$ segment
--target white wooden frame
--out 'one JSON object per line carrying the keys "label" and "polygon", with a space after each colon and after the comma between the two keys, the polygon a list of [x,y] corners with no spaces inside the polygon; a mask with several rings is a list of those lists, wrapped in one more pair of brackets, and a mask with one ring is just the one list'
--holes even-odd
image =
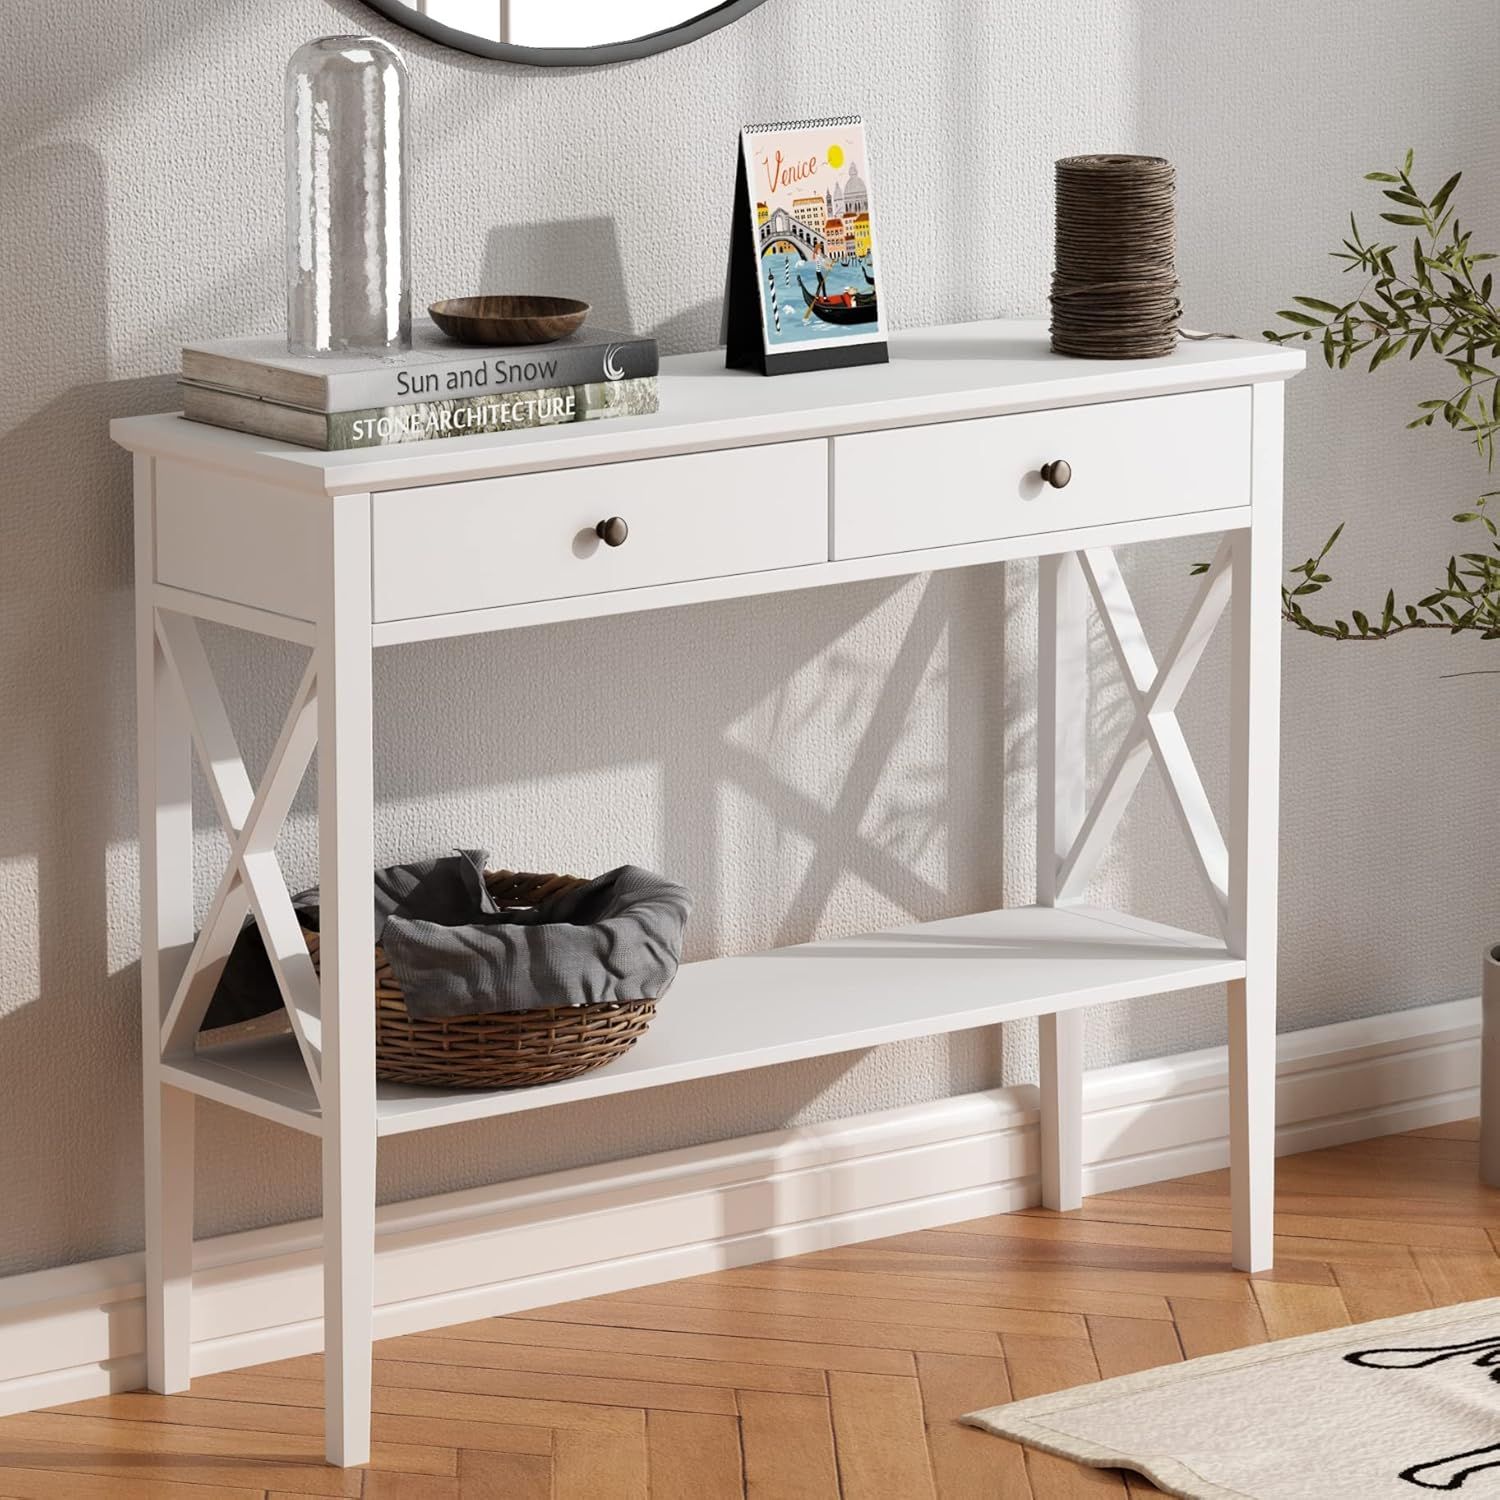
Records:
{"label": "white wooden frame", "polygon": [[[767,572],[564,599],[383,626],[372,622],[372,492],[342,485],[351,468],[333,455],[325,472],[341,485],[285,511],[321,585],[296,616],[157,579],[158,464],[172,463],[172,515],[191,517],[190,478],[214,487],[216,506],[283,504],[306,461],[281,449],[235,448],[245,439],[145,418],[117,424],[116,435],[136,452],[137,659],[139,688],[148,1384],[163,1392],[189,1384],[194,1092],[315,1132],[322,1139],[328,1459],[346,1466],[368,1459],[377,1135],[615,1091],[610,1078],[516,1094],[382,1103],[374,1081],[372,664],[375,647],[397,639],[419,639],[1024,556],[1039,557],[1037,905],[1064,926],[1096,916],[1082,897],[1147,763],[1158,762],[1223,933],[1211,942],[1107,913],[1108,932],[1149,948],[1161,935],[1164,982],[1115,977],[1073,992],[976,1005],[970,1017],[920,1017],[843,1038],[843,1047],[1035,1014],[1041,1023],[1042,1201],[1062,1211],[1081,1201],[1083,1005],[1200,982],[1224,982],[1228,994],[1234,1266],[1254,1272],[1271,1265],[1276,929],[1276,845],[1282,383],[1296,359],[1235,349],[1203,384],[1232,384],[1249,367],[1251,504]],[[293,1029],[300,1078],[214,1068],[191,1050],[220,969],[247,912],[261,925]],[[197,631],[202,618],[303,644],[310,654],[259,788],[247,774]],[[1223,539],[1160,663],[1147,644],[1112,549],[1138,540],[1218,532]],[[1183,690],[1224,612],[1231,628],[1232,767],[1227,836],[1220,833],[1174,713]],[[303,948],[273,845],[317,746],[322,933],[320,976]],[[1134,709],[1134,719],[1091,804],[1086,795],[1089,609],[1100,617]],[[231,851],[200,934],[194,938],[191,762],[196,753]],[[650,1070],[621,1088],[757,1065],[743,1056]],[[367,471],[397,489],[432,475],[398,471],[377,451]],[[1194,383],[1159,362],[1136,385],[1192,390]],[[836,1035],[766,1052],[766,1059],[839,1050]],[[434,473],[455,459],[451,445],[432,444]],[[806,437],[760,424],[760,441]],[[482,468],[483,450],[468,444],[459,463]],[[1122,387],[1099,398],[1129,396],[1132,378],[1111,372]],[[909,419],[936,419],[926,397]],[[615,439],[587,434],[576,451]],[[967,390],[951,414],[971,415]],[[226,479],[237,463],[254,478]],[[663,451],[687,451],[676,435]]]}

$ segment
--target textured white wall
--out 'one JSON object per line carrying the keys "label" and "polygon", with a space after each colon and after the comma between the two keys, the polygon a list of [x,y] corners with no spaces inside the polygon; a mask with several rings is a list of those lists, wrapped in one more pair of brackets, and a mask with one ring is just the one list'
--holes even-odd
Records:
{"label": "textured white wall", "polygon": [[[280,322],[280,78],[286,56],[309,35],[373,27],[407,52],[415,102],[417,300],[485,287],[578,289],[606,320],[656,332],[667,351],[707,347],[716,330],[737,124],[856,108],[869,115],[886,289],[897,325],[1038,310],[1047,286],[1051,161],[1078,149],[1155,149],[1179,162],[1186,299],[1192,323],[1254,332],[1290,291],[1319,285],[1359,174],[1414,144],[1429,179],[1466,166],[1465,212],[1494,229],[1494,135],[1464,101],[1487,97],[1498,51],[1458,4],[1423,4],[1421,47],[1397,46],[1413,7],[1382,0],[1202,7],[1183,0],[966,0],[930,7],[778,0],[696,46],[629,66],[579,73],[528,72],[440,51],[387,25],[354,1],[58,0],[8,16],[0,70],[0,273],[7,335],[0,384],[0,1273],[65,1262],[140,1244],[127,460],[104,437],[109,416],[170,407],[177,348],[186,339],[274,330]],[[695,956],[1026,898],[1031,890],[1031,570],[1018,567],[716,605],[390,652],[379,660],[379,853],[398,858],[473,839],[520,865],[593,870],[630,857],[672,871],[698,890]],[[1466,782],[1489,750],[1488,679],[1439,680],[1438,673],[1489,660],[1473,643],[1338,647],[1287,639],[1283,1027],[1295,1027],[1472,992],[1478,944],[1500,928],[1483,858],[1495,819]],[[382,1153],[382,1196],[393,1198],[970,1089],[1031,1066],[1029,1029],[836,1058],[395,1142]],[[1399,431],[1417,379],[1401,369],[1373,381],[1311,373],[1290,390],[1288,548],[1300,554],[1342,513],[1354,518],[1342,569],[1424,586],[1451,511],[1483,477],[1455,441]],[[200,1111],[202,1234],[315,1212],[318,1180],[312,1143],[206,1104]],[[1207,921],[1159,793],[1151,788],[1127,829],[1140,859],[1110,861],[1102,893],[1158,915]],[[1099,1015],[1089,1031],[1094,1064],[1210,1044],[1222,1036],[1218,999],[1206,994]],[[223,635],[212,640],[255,756],[267,752],[295,661]],[[1165,632],[1185,599],[1191,547],[1130,561],[1149,625]],[[1186,704],[1211,791],[1224,790],[1222,652]],[[1102,647],[1096,704],[1101,760],[1123,720]],[[313,877],[306,806],[284,840],[292,879]],[[532,689],[519,716],[505,687]]]}

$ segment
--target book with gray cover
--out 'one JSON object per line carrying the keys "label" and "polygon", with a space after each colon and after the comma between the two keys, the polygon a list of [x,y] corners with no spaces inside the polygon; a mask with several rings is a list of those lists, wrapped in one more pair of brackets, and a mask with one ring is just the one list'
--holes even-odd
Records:
{"label": "book with gray cover", "polygon": [[346,411],[319,411],[181,382],[184,418],[327,451],[344,450],[494,433],[616,417],[654,414],[658,410],[656,376],[426,400]]}
{"label": "book with gray cover", "polygon": [[459,344],[426,325],[414,328],[412,349],[385,356],[297,356],[287,353],[284,339],[273,337],[227,339],[183,347],[181,375],[185,387],[202,387],[316,412],[355,412],[449,399],[654,378],[660,369],[656,341],[589,327],[567,338],[550,344],[486,348]]}

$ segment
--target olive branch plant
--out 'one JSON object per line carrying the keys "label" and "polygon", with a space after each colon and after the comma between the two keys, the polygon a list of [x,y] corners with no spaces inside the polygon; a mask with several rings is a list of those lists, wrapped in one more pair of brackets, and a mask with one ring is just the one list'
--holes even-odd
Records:
{"label": "olive branch plant", "polygon": [[[1355,297],[1341,304],[1309,296],[1295,296],[1296,306],[1276,314],[1289,327],[1267,330],[1264,337],[1278,343],[1315,342],[1329,368],[1345,369],[1368,352],[1368,372],[1404,355],[1414,361],[1425,351],[1445,364],[1453,387],[1447,395],[1421,400],[1408,428],[1431,427],[1439,417],[1450,429],[1467,435],[1493,468],[1500,410],[1500,310],[1492,300],[1494,277],[1484,266],[1495,254],[1475,252],[1450,202],[1462,175],[1456,172],[1429,198],[1418,191],[1412,179],[1413,153],[1408,151],[1400,171],[1366,173],[1394,206],[1379,215],[1383,222],[1413,230],[1408,262],[1398,245],[1364,238],[1352,213],[1349,236],[1331,256],[1363,281]],[[1342,640],[1379,640],[1421,628],[1480,633],[1482,640],[1500,639],[1500,530],[1486,508],[1500,490],[1490,490],[1452,520],[1482,529],[1482,550],[1461,552],[1449,559],[1443,583],[1415,602],[1398,605],[1393,588],[1375,613],[1352,609],[1349,618],[1316,619],[1302,603],[1331,581],[1326,562],[1344,529],[1342,522],[1315,555],[1292,568],[1282,591],[1284,618],[1295,627],[1320,636]]]}

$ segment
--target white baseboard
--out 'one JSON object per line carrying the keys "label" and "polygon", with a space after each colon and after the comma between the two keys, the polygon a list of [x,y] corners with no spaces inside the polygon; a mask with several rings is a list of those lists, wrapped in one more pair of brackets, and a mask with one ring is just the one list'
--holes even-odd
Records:
{"label": "white baseboard", "polygon": [[[1023,1086],[394,1205],[378,1215],[376,1332],[382,1338],[1027,1206],[1038,1201],[1035,1089]],[[1289,1034],[1278,1039],[1278,1151],[1294,1152],[1467,1117],[1478,1110],[1479,1001],[1475,998]],[[140,1387],[144,1381],[142,1256],[126,1255],[0,1280],[0,1414]],[[1085,1192],[1111,1190],[1219,1167],[1227,1163],[1226,1057],[1222,1048],[1096,1071],[1085,1079]],[[205,1240],[197,1246],[192,1310],[194,1374],[202,1374],[315,1351],[321,1347],[320,1226],[314,1221]]]}

